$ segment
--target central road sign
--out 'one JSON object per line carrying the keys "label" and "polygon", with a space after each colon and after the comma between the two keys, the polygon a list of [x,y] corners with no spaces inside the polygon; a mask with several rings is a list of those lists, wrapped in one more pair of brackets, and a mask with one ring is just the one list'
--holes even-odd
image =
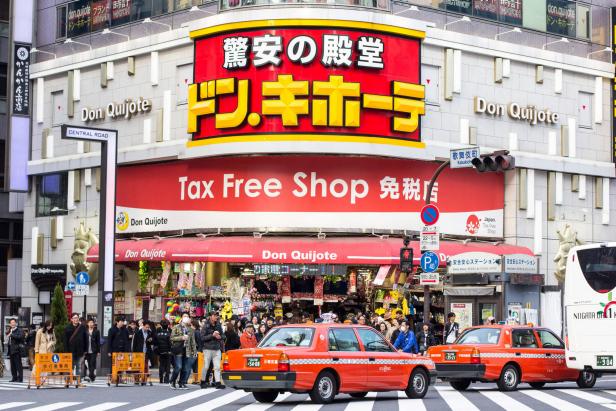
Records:
{"label": "central road sign", "polygon": [[76,280],[77,284],[84,285],[88,285],[89,283],[90,278],[88,273],[86,272],[79,272],[76,277]]}
{"label": "central road sign", "polygon": [[430,273],[434,272],[438,269],[439,263],[439,258],[437,254],[431,251],[427,251],[422,254],[420,261],[421,270],[426,273]]}
{"label": "central road sign", "polygon": [[437,206],[432,204],[426,204],[421,210],[420,214],[421,220],[425,225],[429,226],[434,225],[438,221],[440,214],[439,210]]}

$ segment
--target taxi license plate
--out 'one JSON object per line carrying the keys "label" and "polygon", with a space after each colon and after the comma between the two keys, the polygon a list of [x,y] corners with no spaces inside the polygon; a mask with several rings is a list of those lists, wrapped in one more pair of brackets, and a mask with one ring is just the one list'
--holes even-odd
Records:
{"label": "taxi license plate", "polygon": [[454,352],[445,352],[445,360],[448,361],[455,361],[456,359],[456,353]]}
{"label": "taxi license plate", "polygon": [[260,367],[260,358],[256,357],[254,358],[247,358],[246,363],[247,367],[252,368],[256,368]]}
{"label": "taxi license plate", "polygon": [[610,356],[597,356],[597,366],[602,367],[614,366],[613,365],[613,356],[609,355]]}

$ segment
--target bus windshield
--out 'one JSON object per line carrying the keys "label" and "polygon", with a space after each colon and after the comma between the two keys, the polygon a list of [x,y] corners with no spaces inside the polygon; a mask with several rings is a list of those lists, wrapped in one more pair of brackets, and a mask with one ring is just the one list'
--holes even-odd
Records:
{"label": "bus windshield", "polygon": [[580,249],[577,253],[580,267],[586,281],[593,290],[600,293],[607,293],[616,287],[616,247],[600,247],[596,248]]}

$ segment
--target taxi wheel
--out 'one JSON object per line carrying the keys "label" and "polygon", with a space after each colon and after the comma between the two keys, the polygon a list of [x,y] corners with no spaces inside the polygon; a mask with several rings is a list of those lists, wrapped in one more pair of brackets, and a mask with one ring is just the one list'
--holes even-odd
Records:
{"label": "taxi wheel", "polygon": [[585,370],[580,372],[579,376],[576,382],[579,388],[593,388],[596,382],[596,375],[594,372]]}
{"label": "taxi wheel", "polygon": [[252,393],[255,400],[261,403],[271,403],[275,401],[275,400],[278,396],[278,392],[276,391],[266,391],[264,392],[254,392]]}
{"label": "taxi wheel", "polygon": [[544,387],[546,383],[544,382],[532,382],[528,384],[535,389],[540,389]]}
{"label": "taxi wheel", "polygon": [[367,396],[368,392],[356,392],[354,393],[350,393],[349,395],[354,398],[363,398]]}
{"label": "taxi wheel", "polygon": [[423,398],[426,394],[428,390],[429,384],[429,379],[427,374],[425,370],[420,368],[414,370],[410,377],[408,386],[405,392],[408,398],[417,399]]}
{"label": "taxi wheel", "polygon": [[520,374],[517,367],[511,364],[504,366],[501,375],[497,383],[499,390],[504,391],[512,391],[516,390],[520,380]]}
{"label": "taxi wheel", "polygon": [[450,385],[456,390],[460,391],[464,391],[465,390],[470,386],[471,382],[470,380],[457,380],[453,381],[450,381]]}
{"label": "taxi wheel", "polygon": [[337,392],[337,382],[334,374],[328,371],[325,371],[318,375],[313,388],[309,394],[312,401],[319,404],[324,404],[331,403],[334,399]]}

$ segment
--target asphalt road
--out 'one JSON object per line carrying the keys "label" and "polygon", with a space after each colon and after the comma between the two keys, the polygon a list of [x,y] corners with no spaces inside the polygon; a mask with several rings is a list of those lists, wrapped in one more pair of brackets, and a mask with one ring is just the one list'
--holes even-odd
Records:
{"label": "asphalt road", "polygon": [[334,403],[326,406],[312,404],[307,395],[290,394],[280,395],[275,405],[255,403],[251,395],[242,391],[205,389],[192,385],[188,391],[173,390],[165,385],[110,387],[102,380],[83,388],[53,388],[27,389],[27,384],[10,384],[6,378],[0,379],[0,410],[32,411],[77,410],[99,411],[112,410],[154,411],[159,410],[222,410],[263,411],[267,410],[286,411],[342,411],[451,410],[455,411],[496,410],[521,411],[536,410],[580,411],[585,410],[616,410],[616,377],[609,376],[599,380],[595,388],[588,390],[581,390],[573,383],[552,384],[541,390],[532,389],[524,383],[516,393],[500,393],[493,384],[475,384],[466,392],[458,392],[450,388],[448,384],[440,383],[431,388],[424,400],[409,400],[402,392],[372,393],[365,399],[353,399],[346,395],[339,395]]}

